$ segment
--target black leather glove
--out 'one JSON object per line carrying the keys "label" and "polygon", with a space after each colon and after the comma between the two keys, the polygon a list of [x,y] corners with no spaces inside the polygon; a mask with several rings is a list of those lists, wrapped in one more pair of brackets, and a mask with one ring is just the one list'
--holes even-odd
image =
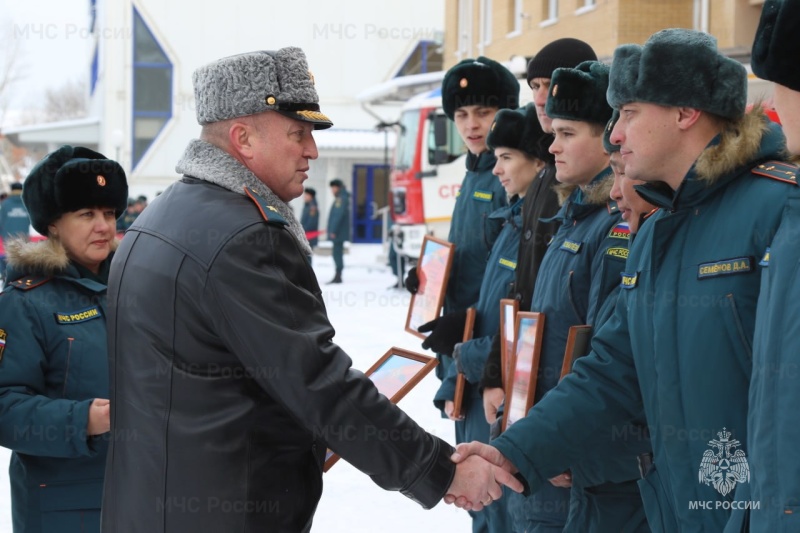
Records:
{"label": "black leather glove", "polygon": [[465,323],[466,319],[466,311],[456,311],[458,312],[449,313],[422,325],[418,329],[419,333],[431,332],[422,344],[422,348],[426,349],[430,349],[439,354],[445,354],[452,357],[454,346],[463,341]]}
{"label": "black leather glove", "polygon": [[405,288],[412,294],[416,294],[419,288],[419,279],[417,275],[417,267],[412,267],[408,272],[406,277],[404,281]]}

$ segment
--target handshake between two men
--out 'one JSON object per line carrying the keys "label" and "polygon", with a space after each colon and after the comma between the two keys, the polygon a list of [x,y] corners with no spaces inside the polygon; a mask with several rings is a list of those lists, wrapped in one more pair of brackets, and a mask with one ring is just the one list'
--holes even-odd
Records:
{"label": "handshake between two men", "polygon": [[502,497],[502,485],[518,493],[522,493],[525,487],[515,475],[517,471],[516,467],[497,449],[481,442],[475,441],[458,445],[451,459],[456,465],[456,473],[452,483],[444,499],[445,503],[454,505],[465,510],[479,511]]}

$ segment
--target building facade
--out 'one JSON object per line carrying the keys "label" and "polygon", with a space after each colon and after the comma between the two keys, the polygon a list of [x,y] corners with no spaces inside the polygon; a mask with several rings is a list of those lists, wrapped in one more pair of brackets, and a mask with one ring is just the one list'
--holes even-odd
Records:
{"label": "building facade", "polygon": [[464,58],[484,55],[500,61],[508,61],[515,56],[531,57],[546,44],[561,37],[575,37],[587,41],[595,50],[601,60],[609,61],[616,46],[628,43],[642,44],[650,35],[664,28],[676,27],[697,29],[714,35],[722,52],[747,64],[764,0],[445,0],[445,26],[444,61],[446,69]]}
{"label": "building facade", "polygon": [[[411,0],[400,9],[387,10],[383,4],[353,0],[340,3],[306,0],[280,4],[251,0],[223,3],[213,0],[87,0],[86,27],[75,29],[92,40],[83,63],[74,68],[85,68],[89,95],[89,117],[75,121],[5,129],[9,139],[41,154],[65,143],[86,145],[118,160],[129,175],[131,194],[152,197],[178,178],[174,167],[190,139],[200,136],[195,114],[192,75],[195,68],[221,57],[256,50],[268,50],[291,46],[303,47],[316,82],[321,108],[334,122],[333,128],[315,133],[320,158],[312,162],[307,185],[317,189],[323,228],[332,199],[327,183],[337,177],[347,184],[353,199],[353,221],[360,223],[353,239],[371,243],[380,238],[380,221],[368,223],[389,200],[385,167],[395,136],[376,129],[376,124],[396,118],[396,108],[363,107],[355,95],[400,73],[441,69],[441,62],[428,63],[428,55],[420,54],[420,42],[442,41],[443,1]],[[295,207],[299,211],[302,201],[297,199]]]}

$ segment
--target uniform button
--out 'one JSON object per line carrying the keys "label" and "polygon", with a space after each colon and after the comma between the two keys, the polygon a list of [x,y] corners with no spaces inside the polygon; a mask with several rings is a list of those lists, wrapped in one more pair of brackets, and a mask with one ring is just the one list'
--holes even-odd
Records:
{"label": "uniform button", "polygon": [[528,229],[525,233],[524,235],[524,239],[526,240],[530,240],[532,236],[532,230]]}

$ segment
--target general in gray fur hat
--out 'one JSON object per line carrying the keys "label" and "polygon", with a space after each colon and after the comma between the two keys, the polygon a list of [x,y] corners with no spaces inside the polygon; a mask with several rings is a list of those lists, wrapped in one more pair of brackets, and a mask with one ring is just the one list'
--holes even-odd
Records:
{"label": "general in gray fur hat", "polygon": [[296,47],[288,47],[275,51],[259,51],[226,57],[199,68],[193,74],[197,121],[202,125],[272,110],[291,118],[312,123],[316,129],[325,129],[333,125],[330,119],[320,111],[319,100],[314,84],[314,77],[308,67],[305,55],[301,49]]}
{"label": "general in gray fur hat", "polygon": [[597,123],[605,125],[611,117],[612,111],[605,98],[609,82],[609,66],[597,61],[586,61],[573,68],[559,68],[554,71],[551,80],[551,84],[545,109],[548,116],[553,119],[561,119]]}
{"label": "general in gray fur hat", "polygon": [[443,80],[441,92],[443,110],[448,118],[454,120],[455,111],[461,107],[472,105],[491,107],[516,109],[519,105],[519,98],[520,86],[514,75],[506,67],[493,60],[482,56],[475,59],[467,59],[460,62],[447,71]]}
{"label": "general in gray fur hat", "polygon": [[22,199],[30,217],[32,226],[43,235],[48,235],[48,225],[60,218],[63,214],[85,208],[114,207],[116,219],[120,217],[127,207],[128,187],[125,173],[119,164],[99,153],[84,147],[75,147],[64,145],[44,157],[31,171],[24,183]]}
{"label": "general in gray fur hat", "polygon": [[715,37],[695,30],[673,28],[660,31],[652,35],[643,46],[632,44],[621,45],[615,51],[611,67],[607,97],[612,107],[617,108],[630,102],[643,102],[669,106],[683,106],[697,109],[729,119],[738,119],[744,115],[747,95],[747,72],[742,64],[719,53]]}
{"label": "general in gray fur hat", "polygon": [[753,72],[759,77],[779,84],[796,91],[800,91],[800,70],[797,65],[800,58],[800,3],[796,0],[767,0],[763,5],[761,17],[753,45],[751,61]]}
{"label": "general in gray fur hat", "polygon": [[553,156],[548,150],[553,137],[543,131],[538,119],[534,104],[529,104],[524,107],[516,110],[502,109],[497,112],[486,140],[487,146],[491,149],[502,147],[510,148],[518,150],[534,158],[550,164],[553,160]]}

